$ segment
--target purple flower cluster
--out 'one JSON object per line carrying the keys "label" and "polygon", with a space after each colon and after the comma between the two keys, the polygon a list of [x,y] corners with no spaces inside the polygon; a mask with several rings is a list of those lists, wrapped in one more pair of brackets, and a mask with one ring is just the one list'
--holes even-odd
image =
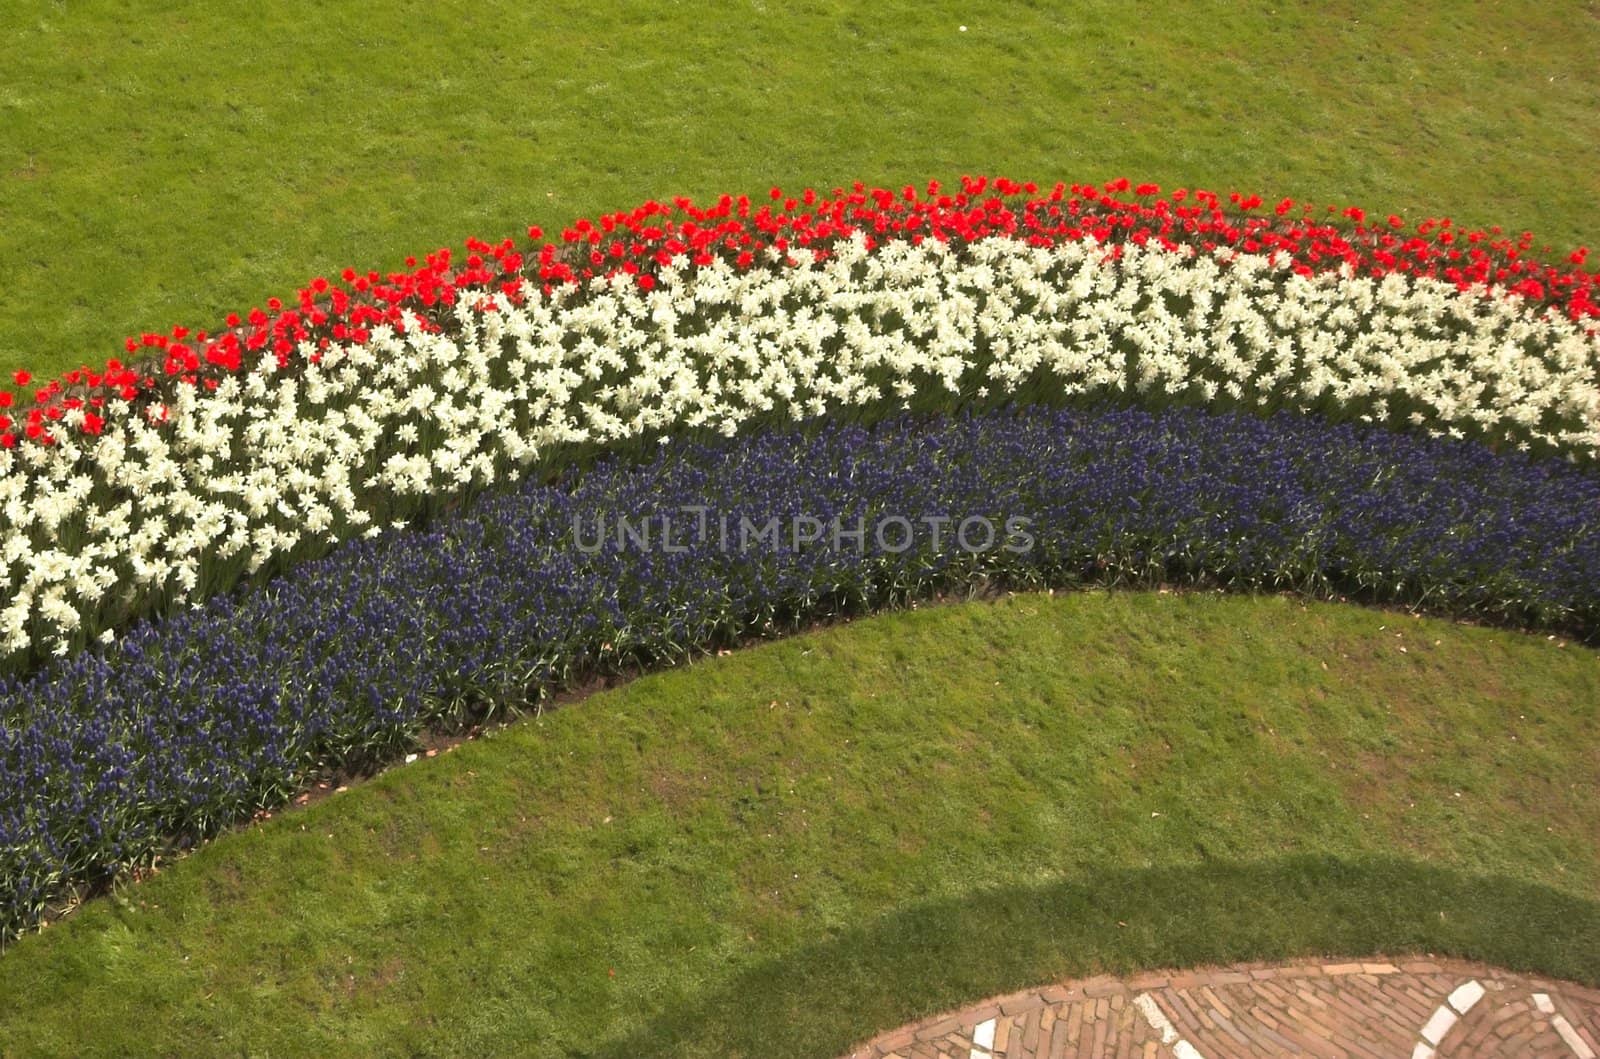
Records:
{"label": "purple flower cluster", "polygon": [[[1436,611],[1566,629],[1591,638],[1600,627],[1600,473],[1554,461],[1297,416],[1035,409],[936,419],[895,419],[870,428],[828,423],[726,440],[676,443],[647,463],[606,462],[557,484],[526,483],[412,530],[347,545],[266,585],[131,627],[119,641],[0,683],[0,938],[27,927],[64,894],[286,800],[320,768],[373,764],[403,751],[423,727],[528,704],[593,672],[669,663],[692,651],[985,580],[1012,585],[1189,581],[1415,603]],[[751,540],[721,526],[779,527]],[[964,522],[998,527],[998,535],[955,533]],[[643,533],[606,532],[624,522]]]}

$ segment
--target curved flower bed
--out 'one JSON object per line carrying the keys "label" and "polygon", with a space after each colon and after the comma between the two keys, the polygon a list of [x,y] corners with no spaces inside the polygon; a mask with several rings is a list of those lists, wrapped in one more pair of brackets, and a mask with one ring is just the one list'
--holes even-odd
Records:
{"label": "curved flower bed", "polygon": [[[870,429],[834,421],[669,446],[644,465],[612,460],[560,484],[523,483],[418,529],[353,543],[253,591],[224,595],[162,621],[139,622],[111,647],[78,653],[24,678],[0,678],[0,937],[24,928],[71,891],[287,799],[317,768],[381,760],[404,748],[423,725],[487,709],[522,706],[593,672],[671,661],[694,650],[978,582],[1024,585],[1185,581],[1351,595],[1594,634],[1600,630],[1600,470],[1555,460],[1292,414],[1034,410],[955,417],[895,417]],[[1001,529],[966,533],[969,518]]]}
{"label": "curved flower bed", "polygon": [[[849,411],[870,418],[896,410],[1120,397],[1157,408],[1174,402],[1305,411],[1592,461],[1600,451],[1600,310],[1581,250],[1564,269],[1529,259],[1530,238],[1458,230],[1446,219],[1407,227],[1397,217],[1369,227],[1361,210],[1342,211],[1343,228],[1288,200],[1265,212],[1260,200],[1112,185],[1053,189],[972,178],[954,196],[911,188],[775,198],[767,208],[727,197],[707,209],[682,201],[580,222],[535,251],[474,241],[462,268],[444,250],[411,272],[313,281],[290,307],[275,302],[213,335],[181,328],[129,342],[155,360],[74,373],[36,391],[28,412],[0,415],[0,561],[4,562],[0,662],[17,672],[48,650],[62,655],[146,612],[212,595],[240,578],[407,518],[454,493],[519,476],[531,465],[576,449]],[[0,390],[0,413],[19,402]]]}

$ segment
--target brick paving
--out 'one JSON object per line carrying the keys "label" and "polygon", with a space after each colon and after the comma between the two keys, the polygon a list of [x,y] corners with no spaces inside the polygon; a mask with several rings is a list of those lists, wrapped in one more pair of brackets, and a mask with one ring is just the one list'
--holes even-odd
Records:
{"label": "brick paving", "polygon": [[884,1034],[852,1051],[847,1059],[1063,1059],[1088,1057],[1124,1059],[1237,1059],[1267,1056],[1347,1057],[1354,1059],[1455,1059],[1459,1057],[1529,1057],[1533,1059],[1600,1059],[1600,991],[1457,960],[1402,960],[1260,964],[1078,980],[1000,997]]}

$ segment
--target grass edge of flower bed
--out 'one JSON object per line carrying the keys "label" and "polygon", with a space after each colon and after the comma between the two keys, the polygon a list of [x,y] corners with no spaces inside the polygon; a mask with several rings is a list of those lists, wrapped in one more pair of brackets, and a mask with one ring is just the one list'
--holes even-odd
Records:
{"label": "grass edge of flower bed", "polygon": [[[1458,955],[1590,982],[1599,980],[1600,907],[1576,894],[1493,873],[1474,874],[1408,858],[1306,854],[1243,863],[1176,850],[1172,863],[1149,872],[1103,865],[1095,859],[1057,865],[1069,874],[1039,886],[1034,872],[1017,871],[1023,885],[990,887],[957,901],[912,901],[825,935],[825,943],[779,946],[742,963],[736,985],[724,982],[652,1012],[649,1025],[602,1033],[603,1017],[585,1025],[586,1053],[609,1055],[664,1054],[818,1054],[952,1003],[1079,972],[1292,955],[1424,952]],[[276,997],[288,968],[271,954],[279,947],[354,945],[359,975],[363,945],[348,938],[302,938],[308,902],[338,909],[349,894],[318,860],[299,868],[282,859],[291,847],[323,848],[321,831],[360,835],[379,821],[406,818],[406,807],[445,800],[443,819],[471,830],[465,783],[493,757],[505,765],[544,742],[533,723],[500,734],[511,741],[486,740],[415,769],[399,769],[342,797],[358,800],[320,804],[214,843],[146,886],[125,888],[87,915],[21,943],[10,965],[0,959],[0,980],[12,979],[18,1018],[28,1019],[31,974],[57,982],[42,993],[64,1013],[82,1002],[58,980],[95,980],[107,955],[140,975],[138,991],[158,990],[172,972],[170,946],[204,966],[214,945],[233,946],[253,980],[267,988],[255,1001]],[[583,740],[608,720],[599,713],[626,699],[637,719],[611,718],[623,745],[651,726],[670,734],[678,729],[646,707],[666,687],[721,696],[754,663],[779,664],[770,672],[781,678],[798,655],[854,642],[858,652],[888,628],[985,627],[1000,612],[1044,606],[1049,613],[1136,613],[1179,608],[1199,614],[1263,613],[1257,634],[1275,637],[1291,616],[1308,613],[1291,600],[1223,597],[1160,600],[1152,593],[1107,593],[1093,603],[1085,592],[1065,595],[1046,606],[1044,595],[879,617],[797,641],[790,637],[697,669],[659,672],[580,707],[585,716],[551,715],[542,722]],[[434,1011],[443,1024],[424,1033],[414,1021],[389,1027],[413,1034],[413,1050],[428,1052],[453,1039],[436,1031],[476,1032],[484,1011]],[[1349,630],[1359,627],[1383,655],[1410,667],[1427,651],[1404,656],[1382,648],[1389,640],[1353,608],[1311,605],[1309,618]],[[543,987],[605,996],[605,953],[589,952]],[[197,993],[159,996],[179,1008],[152,1017],[182,1033],[203,1032],[207,1016]],[[1560,652],[1534,639],[1512,635],[1505,649],[1573,664],[1588,651]],[[505,969],[486,968],[476,984],[505,1019]],[[262,869],[263,860],[286,878],[272,883],[276,897],[237,891]],[[369,921],[354,932],[380,928],[391,946],[413,944],[402,921]],[[343,959],[325,968],[326,953],[306,956],[327,988],[341,988]],[[238,932],[240,916],[259,919],[270,950],[259,954]],[[327,1012],[289,1033],[343,1033]],[[120,1037],[90,1037],[76,1051],[115,1053]],[[541,893],[549,881],[518,872],[503,881]],[[539,921],[496,910],[535,934],[567,920]],[[346,871],[387,873],[399,865],[342,861]],[[1462,629],[1462,643],[1488,644],[1496,630]],[[638,973],[638,966],[620,953],[610,955],[623,979]],[[426,974],[432,948],[424,948],[410,959],[413,974]],[[1440,632],[1452,643],[1451,626],[1429,621],[1421,643]],[[260,1011],[278,1019],[293,990]],[[517,933],[496,942],[493,932],[477,941],[516,948]],[[1135,622],[1132,645],[1143,644],[1149,623]],[[174,896],[174,885],[188,892],[172,912],[161,911]],[[1028,932],[1019,956],[1010,925]],[[448,916],[449,898],[429,891],[428,907],[441,900]],[[453,958],[449,945],[437,953],[446,964]],[[593,841],[610,844],[600,827]],[[764,700],[767,687],[747,690]]]}

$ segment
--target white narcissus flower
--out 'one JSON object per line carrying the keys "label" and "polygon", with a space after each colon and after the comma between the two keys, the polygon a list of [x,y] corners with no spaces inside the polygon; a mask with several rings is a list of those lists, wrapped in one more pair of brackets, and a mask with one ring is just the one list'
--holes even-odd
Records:
{"label": "white narcissus flower", "polygon": [[[1394,274],[1379,280],[1337,271],[1304,276],[1258,255],[1126,246],[1118,259],[1083,241],[1040,247],[1000,236],[962,245],[893,241],[869,251],[858,235],[822,261],[739,270],[721,259],[697,268],[677,260],[647,294],[627,275],[595,280],[514,306],[501,292],[462,291],[444,330],[426,331],[408,310],[400,327],[374,326],[365,342],[336,343],[286,372],[265,354],[212,389],[177,387],[164,422],[112,401],[101,436],[0,451],[0,550],[7,592],[0,616],[0,652],[64,645],[114,587],[119,597],[195,591],[211,559],[242,556],[252,572],[288,551],[302,537],[372,535],[393,499],[514,478],[555,446],[615,442],[692,426],[730,433],[759,418],[819,416],[844,407],[901,405],[919,394],[1010,394],[1033,381],[1066,397],[1121,392],[1230,398],[1247,406],[1309,408],[1334,399],[1351,416],[1387,422],[1394,406],[1419,430],[1548,447],[1588,459],[1600,452],[1600,343],[1572,321],[1512,298]],[[786,256],[770,247],[758,257],[773,263]]]}

